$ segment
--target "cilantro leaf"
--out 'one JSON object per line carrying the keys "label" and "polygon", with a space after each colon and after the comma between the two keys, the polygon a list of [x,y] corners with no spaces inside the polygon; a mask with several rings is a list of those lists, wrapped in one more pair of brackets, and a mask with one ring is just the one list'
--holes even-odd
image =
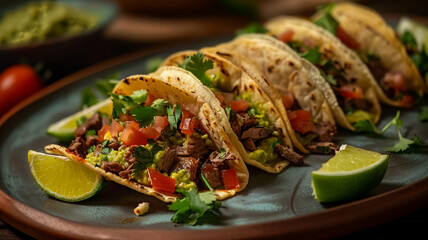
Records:
{"label": "cilantro leaf", "polygon": [[400,152],[404,151],[410,147],[410,145],[414,144],[414,141],[400,136],[399,138],[399,142],[398,142],[394,145],[390,147],[388,147],[384,150],[391,152]]}
{"label": "cilantro leaf", "polygon": [[197,77],[205,86],[210,87],[214,87],[213,84],[210,79],[206,74],[206,71],[213,68],[213,61],[211,60],[205,60],[204,58],[204,54],[200,52],[198,52],[192,56],[188,57],[191,59],[184,65],[183,63],[183,68],[188,71],[189,71]]}
{"label": "cilantro leaf", "polygon": [[396,116],[391,122],[395,126],[399,139],[397,143],[390,147],[388,147],[384,150],[391,152],[402,153],[409,153],[416,149],[414,148],[425,144],[423,143],[425,142],[418,138],[420,137],[414,136],[413,140],[403,137],[401,133],[400,128],[403,124],[402,120],[400,119],[399,118],[400,113],[398,110]]}
{"label": "cilantro leaf", "polygon": [[405,45],[407,49],[411,49],[413,51],[417,51],[418,45],[416,40],[410,31],[406,31],[401,35],[400,39],[403,44],[404,45]]}
{"label": "cilantro leaf", "polygon": [[311,48],[307,47],[305,52],[299,55],[307,60],[313,64],[318,64],[320,63],[322,59],[322,55],[320,51],[319,50],[319,46],[314,47],[316,48]]}
{"label": "cilantro leaf", "polygon": [[210,191],[202,193],[197,193],[196,189],[191,189],[190,191],[178,190],[183,196],[183,198],[177,200],[173,203],[168,206],[168,210],[177,211],[171,219],[172,222],[177,223],[185,223],[190,225],[194,225],[203,222],[212,221],[219,216],[214,213],[220,209],[221,203],[217,201],[214,192]]}
{"label": "cilantro leaf", "polygon": [[98,101],[97,97],[96,96],[90,87],[89,87],[85,89],[84,89],[82,93],[82,100],[81,107],[82,109],[88,107],[89,107],[97,103]]}
{"label": "cilantro leaf", "polygon": [[428,106],[424,106],[422,110],[422,111],[419,116],[419,120],[422,122],[428,122]]}
{"label": "cilantro leaf", "polygon": [[225,110],[226,115],[229,121],[231,118],[230,119],[231,115],[231,105],[230,105],[226,107]]}
{"label": "cilantro leaf", "polygon": [[111,75],[104,79],[99,79],[95,84],[96,89],[101,93],[107,97],[109,97],[111,94],[114,87],[120,82],[119,77],[119,73],[115,73]]}
{"label": "cilantro leaf", "polygon": [[248,34],[253,33],[258,33],[263,34],[268,32],[268,31],[262,24],[255,22],[253,22],[246,26],[245,28],[237,30],[235,34],[238,35]]}
{"label": "cilantro leaf", "polygon": [[130,110],[130,112],[133,117],[136,121],[140,123],[140,127],[145,127],[153,123],[155,115],[156,115],[157,111],[157,110],[149,106],[146,106],[144,107],[140,105],[139,105],[134,108]]}
{"label": "cilantro leaf", "polygon": [[205,177],[203,173],[201,173],[201,177],[207,188],[211,191],[213,190],[213,189]]}
{"label": "cilantro leaf", "polygon": [[168,117],[169,124],[170,124],[172,128],[177,129],[179,125],[178,124],[181,114],[181,110],[180,105],[177,104],[173,109],[170,105],[167,109],[166,109]]}
{"label": "cilantro leaf", "polygon": [[153,158],[149,150],[141,146],[137,146],[132,152],[133,155],[136,159],[137,160],[134,164],[134,169],[133,174],[138,174],[139,172],[144,170],[148,167],[153,164]]}
{"label": "cilantro leaf", "polygon": [[94,130],[92,129],[88,131],[85,135],[86,138],[89,136],[97,135],[97,132]]}
{"label": "cilantro leaf", "polygon": [[226,157],[226,153],[227,153],[225,149],[221,149],[221,151],[218,156],[219,156],[220,159],[222,159]]}
{"label": "cilantro leaf", "polygon": [[169,102],[163,99],[155,99],[151,105],[152,108],[156,109],[157,113],[157,115],[162,116],[166,115],[167,113],[166,109],[170,104]]}
{"label": "cilantro leaf", "polygon": [[322,16],[317,19],[317,20],[313,23],[325,29],[334,35],[336,35],[337,29],[339,25],[339,24],[335,18],[331,15],[330,11],[326,11]]}
{"label": "cilantro leaf", "polygon": [[130,96],[134,103],[139,104],[143,104],[147,99],[147,94],[148,94],[147,90],[141,89],[142,90],[137,90],[133,92]]}

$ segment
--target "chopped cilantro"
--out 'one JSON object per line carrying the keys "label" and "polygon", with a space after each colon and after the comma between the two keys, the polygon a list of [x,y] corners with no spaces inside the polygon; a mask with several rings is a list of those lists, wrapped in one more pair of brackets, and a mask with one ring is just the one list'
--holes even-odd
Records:
{"label": "chopped cilantro", "polygon": [[143,104],[147,99],[147,94],[148,94],[147,90],[141,89],[142,90],[137,90],[133,92],[130,96],[134,103],[139,104]]}
{"label": "chopped cilantro", "polygon": [[401,35],[400,39],[404,46],[405,44],[407,50],[408,49],[409,49],[413,51],[417,51],[418,45],[416,40],[410,31],[406,31]]}
{"label": "chopped cilantro", "polygon": [[206,179],[203,173],[201,173],[201,177],[207,188],[211,191],[214,189],[210,186],[210,185],[208,181]]}
{"label": "chopped cilantro", "polygon": [[139,90],[134,92],[131,96],[127,96],[112,94],[113,110],[112,114],[113,118],[118,118],[120,114],[126,114],[130,113],[134,118],[138,122],[139,122],[141,127],[144,127],[152,123],[157,113],[156,109],[149,106],[142,107],[141,104],[146,101],[147,95],[147,90]]}
{"label": "chopped cilantro", "polygon": [[237,30],[235,34],[238,35],[248,34],[253,33],[259,33],[263,34],[268,32],[268,31],[262,24],[255,22],[253,22],[246,26],[245,28]]}
{"label": "chopped cilantro", "polygon": [[377,135],[382,135],[392,124],[396,125],[401,123],[401,120],[399,119],[400,113],[401,112],[397,111],[396,116],[383,127],[382,130],[379,130],[371,121],[367,120],[361,120],[354,124],[355,127],[357,132],[366,133],[371,133]]}
{"label": "chopped cilantro", "polygon": [[281,138],[278,138],[277,141],[273,142],[271,147],[273,150],[275,146],[279,144],[281,144],[282,140]]}
{"label": "chopped cilantro", "polygon": [[229,105],[229,106],[225,108],[225,110],[228,120],[232,119],[230,118],[231,116],[231,105]]}
{"label": "chopped cilantro", "polygon": [[214,87],[213,84],[210,79],[206,74],[206,71],[213,68],[213,61],[211,60],[205,60],[204,58],[204,54],[200,52],[198,52],[192,56],[188,57],[190,59],[184,62],[187,64],[183,64],[182,68],[189,71],[197,77],[205,86],[210,87]]}
{"label": "chopped cilantro", "polygon": [[169,124],[170,124],[172,128],[177,129],[179,125],[178,125],[181,114],[181,110],[180,105],[177,104],[173,109],[170,105],[167,109],[166,109],[168,117]]}
{"label": "chopped cilantro", "polygon": [[132,152],[133,156],[135,157],[137,161],[134,164],[134,169],[133,174],[137,174],[141,171],[145,170],[148,167],[153,164],[153,157],[149,150],[141,146],[137,146]]}
{"label": "chopped cilantro", "polygon": [[333,3],[326,4],[319,7],[318,6],[318,10],[323,12],[323,15],[318,18],[314,23],[315,24],[325,29],[330,32],[334,35],[336,35],[337,29],[339,25],[338,21],[332,16],[331,12],[335,5],[334,1]]}
{"label": "chopped cilantro", "polygon": [[419,120],[422,122],[428,122],[428,106],[424,106],[422,110],[422,111],[419,116]]}
{"label": "chopped cilantro", "polygon": [[216,197],[213,191],[209,191],[201,193],[197,193],[196,189],[191,189],[190,191],[180,190],[176,190],[183,195],[183,198],[176,200],[173,204],[168,205],[168,209],[176,212],[171,219],[172,222],[177,223],[185,223],[191,225],[195,225],[204,221],[214,221],[218,216],[218,211],[221,206],[221,202],[216,201]]}
{"label": "chopped cilantro", "polygon": [[226,157],[226,153],[227,153],[225,149],[221,149],[221,152],[219,154],[219,158],[223,159],[224,158]]}
{"label": "chopped cilantro", "polygon": [[167,110],[166,112],[167,107],[171,104],[169,102],[163,99],[155,99],[151,105],[152,108],[156,109],[157,113],[155,113],[159,116],[162,116],[167,115]]}
{"label": "chopped cilantro", "polygon": [[94,130],[92,129],[88,131],[85,135],[86,139],[88,136],[97,135],[97,132]]}
{"label": "chopped cilantro", "polygon": [[87,117],[85,116],[83,116],[79,118],[76,120],[76,125],[79,126],[83,124],[83,123],[87,121]]}
{"label": "chopped cilantro", "polygon": [[313,48],[306,47],[306,51],[304,53],[300,54],[301,56],[313,64],[318,64],[320,63],[322,59],[322,55],[320,51],[319,50],[319,46],[317,46]]}
{"label": "chopped cilantro", "polygon": [[328,154],[332,151],[331,144],[327,144],[329,145],[323,146],[320,145],[316,146],[316,148],[317,150],[324,154]]}
{"label": "chopped cilantro", "polygon": [[149,125],[154,122],[154,117],[156,116],[157,110],[149,106],[146,106],[144,107],[140,105],[135,106],[137,107],[131,109],[130,112],[133,117],[136,121],[140,123],[140,127],[145,127]]}

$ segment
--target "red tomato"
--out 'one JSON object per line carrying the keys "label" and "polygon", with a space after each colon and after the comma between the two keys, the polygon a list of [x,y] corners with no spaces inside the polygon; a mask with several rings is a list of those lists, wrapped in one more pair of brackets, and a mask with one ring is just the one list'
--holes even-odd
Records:
{"label": "red tomato", "polygon": [[247,110],[249,105],[248,101],[244,100],[236,100],[232,102],[232,104],[231,109],[236,111],[239,112],[243,112]]}
{"label": "red tomato", "polygon": [[295,111],[289,110],[287,110],[287,114],[290,121],[297,118],[297,113],[296,115]]}
{"label": "red tomato", "polygon": [[408,107],[412,105],[414,100],[414,98],[409,94],[403,94],[403,97],[400,99],[396,101],[398,102],[400,106]]}
{"label": "red tomato", "polygon": [[355,40],[347,33],[346,32],[340,25],[338,25],[336,33],[337,38],[339,38],[342,42],[343,43],[350,48],[355,50],[359,50],[360,48],[360,44]]}
{"label": "red tomato", "polygon": [[134,129],[139,130],[140,126],[139,128],[139,123],[138,123],[135,121],[127,121],[125,122],[125,126],[126,128],[130,127]]}
{"label": "red tomato", "polygon": [[170,193],[174,193],[175,191],[175,179],[172,178],[167,176],[162,175],[162,174],[154,169],[150,168],[147,168],[150,181],[152,186],[154,190],[161,192]]}
{"label": "red tomato", "polygon": [[167,116],[155,116],[153,125],[152,126],[156,131],[161,132],[165,127],[169,125],[169,122]]}
{"label": "red tomato", "polygon": [[186,119],[182,119],[181,126],[180,125],[182,134],[190,135],[189,136],[193,134],[195,128],[196,122],[197,122],[195,118],[184,118]]}
{"label": "red tomato", "polygon": [[110,126],[108,125],[104,125],[98,132],[99,142],[102,142],[104,139],[105,134],[110,131]]}
{"label": "red tomato", "polygon": [[124,145],[128,146],[135,145],[147,145],[147,137],[143,134],[145,133],[138,131],[140,130],[130,126],[127,126],[124,130],[121,136],[121,139]]}
{"label": "red tomato", "polygon": [[290,30],[287,31],[281,35],[278,39],[285,43],[290,42],[292,40],[294,33],[294,31]]}
{"label": "red tomato", "polygon": [[283,104],[286,109],[288,109],[292,107],[294,103],[294,97],[292,93],[287,92],[281,95]]}
{"label": "red tomato", "polygon": [[140,132],[143,132],[146,137],[152,139],[156,141],[159,137],[161,134],[161,133],[157,131],[157,130],[152,127],[148,126],[148,127],[141,129],[140,128]]}
{"label": "red tomato", "polygon": [[399,72],[389,72],[385,74],[385,78],[384,83],[389,87],[394,89],[396,94],[400,92],[407,92],[407,89],[406,80],[404,76],[404,75]]}
{"label": "red tomato", "polygon": [[363,93],[361,88],[359,86],[351,84],[347,84],[349,85],[342,85],[344,86],[340,87],[339,92],[341,96],[347,99],[358,99],[363,97]]}
{"label": "red tomato", "polygon": [[0,116],[5,113],[14,106],[26,98],[40,90],[42,88],[42,84],[36,72],[30,66],[22,64],[18,64],[10,67],[3,71],[0,75]]}
{"label": "red tomato", "polygon": [[314,126],[314,125],[312,121],[311,122],[312,116],[311,112],[304,110],[297,110],[293,112],[289,111],[289,119],[292,126],[293,130],[300,133],[305,134],[313,130]]}
{"label": "red tomato", "polygon": [[119,133],[123,131],[124,129],[124,128],[121,124],[114,120],[113,119],[110,125],[110,131],[111,137],[113,137],[117,138]]}
{"label": "red tomato", "polygon": [[231,168],[229,169],[221,171],[223,183],[226,190],[235,189],[239,188],[240,186],[239,182],[235,168]]}
{"label": "red tomato", "polygon": [[156,101],[156,98],[152,95],[148,94],[145,104],[145,106],[151,106],[151,104],[152,104],[155,99]]}

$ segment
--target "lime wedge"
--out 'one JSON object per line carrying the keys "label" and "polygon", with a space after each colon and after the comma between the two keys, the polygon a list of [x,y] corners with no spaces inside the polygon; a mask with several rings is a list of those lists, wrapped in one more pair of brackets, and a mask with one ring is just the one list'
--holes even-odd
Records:
{"label": "lime wedge", "polygon": [[75,202],[84,200],[96,194],[102,188],[103,182],[103,177],[87,168],[86,167],[63,156],[51,155],[30,150],[28,153],[28,160],[31,172],[34,178],[42,190],[51,196],[57,199],[68,202]]}
{"label": "lime wedge", "polygon": [[378,185],[384,177],[388,164],[389,155],[383,155],[376,152],[366,150],[346,145],[342,145],[336,155],[326,163],[318,170],[312,172],[312,186],[316,199],[320,202],[338,202],[351,200],[366,193]]}
{"label": "lime wedge", "polygon": [[77,127],[77,121],[83,117],[89,118],[98,111],[106,114],[111,115],[112,109],[111,99],[106,99],[92,106],[74,114],[63,119],[57,122],[50,125],[47,130],[47,134],[54,137],[58,138],[59,140],[67,142],[72,140],[74,137],[74,133]]}
{"label": "lime wedge", "polygon": [[424,49],[427,55],[428,53],[428,28],[425,26],[405,17],[401,18],[397,26],[397,31],[400,36],[404,34],[405,31],[409,31],[412,34],[416,41],[418,45],[418,49],[420,49],[424,48]]}

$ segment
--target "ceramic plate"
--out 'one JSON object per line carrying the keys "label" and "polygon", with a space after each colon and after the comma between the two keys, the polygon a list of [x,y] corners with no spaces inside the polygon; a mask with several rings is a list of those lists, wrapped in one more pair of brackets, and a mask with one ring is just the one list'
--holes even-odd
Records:
{"label": "ceramic plate", "polygon": [[[368,194],[352,202],[326,205],[318,203],[312,195],[310,172],[318,168],[332,156],[310,155],[305,157],[305,165],[289,167],[279,174],[269,174],[249,166],[250,180],[246,189],[235,197],[224,201],[219,222],[197,226],[178,225],[170,222],[173,213],[167,210],[167,205],[152,197],[146,196],[114,183],[110,184],[97,195],[90,199],[77,203],[66,203],[49,197],[39,188],[32,177],[28,166],[27,150],[43,151],[45,145],[58,142],[54,138],[47,136],[45,132],[49,125],[79,110],[82,89],[93,86],[98,79],[119,72],[121,77],[146,72],[145,67],[147,60],[156,55],[163,57],[177,51],[191,48],[195,49],[230,39],[226,38],[213,41],[172,48],[168,51],[160,51],[155,54],[146,52],[98,65],[72,75],[46,88],[38,95],[20,105],[13,115],[10,114],[0,121],[0,217],[11,225],[32,236],[39,238],[76,238],[85,239],[89,237],[94,239],[115,238],[137,239],[143,236],[152,239],[215,239],[274,237],[283,236],[303,238],[318,237],[334,237],[366,228],[404,215],[427,205],[428,201],[428,155],[426,147],[416,154],[391,154],[388,169],[382,183]],[[345,143],[363,148],[385,153],[385,147],[393,145],[398,139],[392,128],[382,137],[378,138],[354,134],[340,128],[337,141],[338,145]],[[423,139],[428,139],[428,129],[426,124],[417,120],[423,106],[428,104],[427,99],[411,109],[401,110],[404,125],[402,130],[403,136],[411,138],[416,134]],[[150,202],[150,213],[137,218],[132,211],[138,204],[145,201]],[[383,126],[395,116],[396,109],[385,106],[379,126]]]}

